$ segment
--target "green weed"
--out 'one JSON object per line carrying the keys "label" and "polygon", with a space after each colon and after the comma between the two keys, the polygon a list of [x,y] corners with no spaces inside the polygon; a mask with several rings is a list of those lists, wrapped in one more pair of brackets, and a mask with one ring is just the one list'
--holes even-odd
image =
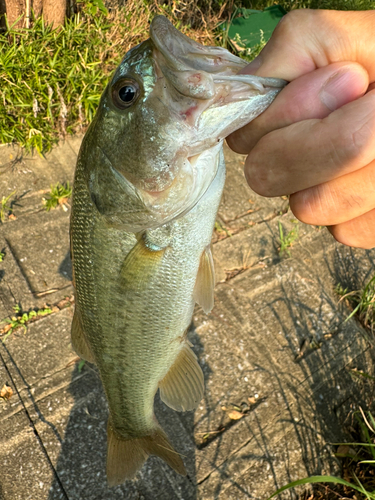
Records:
{"label": "green weed", "polygon": [[0,252],[0,262],[2,262],[4,260],[5,254],[6,253]]}
{"label": "green weed", "polygon": [[217,233],[221,234],[225,234],[226,236],[231,237],[233,236],[231,232],[224,226],[218,221],[216,221],[214,226],[214,230],[218,232]]}
{"label": "green weed", "polygon": [[56,30],[45,25],[42,18],[35,20],[31,29],[12,29],[0,34],[0,79],[2,83],[0,90],[0,143],[16,142],[30,151],[34,149],[40,154],[49,150],[63,136],[85,130],[92,120],[99,103],[100,98],[113,70],[131,47],[148,38],[149,23],[156,14],[165,14],[184,32],[203,42],[214,43],[213,28],[203,27],[192,32],[188,24],[181,25],[172,7],[142,0],[128,0],[124,6],[108,13],[101,0],[92,0],[86,3],[83,11],[66,20],[64,26]]}
{"label": "green weed", "polygon": [[340,301],[346,299],[353,309],[349,316],[345,319],[347,321],[356,314],[361,323],[367,328],[374,332],[375,326],[375,276],[373,276],[365,285],[362,289],[354,291],[348,292],[348,289],[344,289],[340,284],[336,286],[336,291],[341,297]]}
{"label": "green weed", "polygon": [[103,2],[103,0],[78,0],[77,3],[82,5],[84,11],[92,16],[96,15],[99,11],[103,13],[104,15],[108,15],[108,11],[105,6]]}
{"label": "green weed", "polygon": [[345,443],[334,443],[339,446],[336,456],[346,460],[345,466],[346,476],[350,481],[338,477],[330,476],[313,476],[288,483],[288,484],[280,488],[267,499],[270,500],[282,492],[301,485],[320,483],[318,484],[331,483],[344,486],[363,495],[352,498],[375,500],[375,485],[374,476],[375,454],[375,446],[374,442],[375,434],[375,419],[370,411],[364,412],[360,407],[360,412],[356,412],[354,415],[363,442]]}
{"label": "green weed", "polygon": [[54,186],[51,186],[51,190],[47,197],[43,199],[43,203],[47,212],[59,206],[63,206],[64,208],[67,203],[69,197],[70,198],[72,194],[72,189],[68,181],[66,184],[62,184],[58,183]]}
{"label": "green weed", "polygon": [[1,201],[0,204],[0,219],[1,223],[4,223],[5,219],[8,214],[8,213],[12,211],[12,206],[7,204],[9,203],[8,202],[12,196],[17,192],[15,191],[14,191],[9,195],[7,197],[3,196]]}
{"label": "green weed", "polygon": [[239,34],[237,33],[234,39],[231,39],[226,36],[227,29],[223,34],[223,46],[224,46],[246,61],[251,62],[254,58],[258,56],[261,51],[266,44],[266,42],[264,38],[264,34],[262,30],[260,30],[261,35],[260,39],[260,43],[252,47],[246,47],[245,43],[241,38]]}
{"label": "green weed", "polygon": [[5,334],[2,340],[4,344],[6,340],[16,329],[23,328],[25,334],[27,330],[27,325],[30,321],[34,320],[38,317],[44,316],[48,315],[52,313],[52,309],[48,308],[49,307],[36,310],[32,310],[28,312],[23,312],[18,304],[14,308],[15,315],[10,318],[6,318],[0,322],[0,323],[7,323],[0,332],[0,334]]}
{"label": "green weed", "polygon": [[82,359],[81,359],[78,364],[78,372],[81,373],[85,365],[86,361]]}
{"label": "green weed", "polygon": [[291,254],[289,248],[292,247],[293,243],[297,240],[299,233],[299,227],[298,225],[290,231],[288,233],[284,234],[284,230],[282,225],[280,221],[278,223],[279,230],[280,244],[280,245],[278,249],[280,257],[281,256],[286,253],[290,258]]}

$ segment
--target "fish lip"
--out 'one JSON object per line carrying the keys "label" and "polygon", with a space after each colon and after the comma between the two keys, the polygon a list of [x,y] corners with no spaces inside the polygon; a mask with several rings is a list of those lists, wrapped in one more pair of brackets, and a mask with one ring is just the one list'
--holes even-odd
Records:
{"label": "fish lip", "polygon": [[266,90],[270,89],[283,89],[289,82],[283,79],[268,77],[256,77],[260,83],[262,83],[264,87]]}

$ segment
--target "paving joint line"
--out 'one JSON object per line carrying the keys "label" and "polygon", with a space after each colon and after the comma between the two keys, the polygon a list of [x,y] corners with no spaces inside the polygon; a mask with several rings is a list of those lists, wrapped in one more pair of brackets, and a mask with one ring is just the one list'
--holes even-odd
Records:
{"label": "paving joint line", "polygon": [[[69,498],[62,483],[52,462],[35,425],[27,408],[21,396],[14,379],[5,361],[3,354],[0,351],[0,357],[11,382],[15,389],[22,406],[29,421],[29,425],[32,429],[41,448],[47,460],[49,466],[53,473],[55,480],[59,486],[64,496],[64,500],[69,500]],[[57,431],[51,423],[47,422],[36,405],[30,390],[30,387],[25,380],[21,372],[5,345],[0,343],[2,347],[7,353],[11,362],[17,370],[27,389],[30,397],[33,403],[34,408],[38,414],[40,419],[52,428],[53,431],[60,442],[62,441]]]}

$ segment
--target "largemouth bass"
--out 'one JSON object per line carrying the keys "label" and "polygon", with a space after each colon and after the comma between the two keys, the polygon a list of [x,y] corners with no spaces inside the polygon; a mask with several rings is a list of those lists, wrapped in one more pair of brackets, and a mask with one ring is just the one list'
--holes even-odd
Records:
{"label": "largemouth bass", "polygon": [[134,476],[150,454],[159,456],[180,474],[185,474],[184,464],[154,417],[154,398],[158,389],[165,404],[178,411],[193,410],[201,400],[204,388],[203,373],[186,337],[196,301],[208,313],[213,307],[214,273],[210,242],[225,178],[222,144],[225,137],[257,116],[269,106],[285,83],[281,80],[236,74],[247,64],[221,47],[203,47],[179,32],[165,17],[154,18],[150,28],[150,38],[127,53],[104,92],[96,115],[82,142],[75,174],[71,223],[71,240],[76,306],[72,327],[72,345],[81,357],[97,365],[109,405],[107,464],[107,476],[110,487]]}

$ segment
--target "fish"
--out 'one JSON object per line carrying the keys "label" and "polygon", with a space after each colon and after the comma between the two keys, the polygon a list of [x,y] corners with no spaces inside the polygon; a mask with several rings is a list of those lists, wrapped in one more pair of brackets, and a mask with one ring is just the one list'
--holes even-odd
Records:
{"label": "fish", "polygon": [[286,83],[282,80],[237,74],[247,63],[223,48],[203,46],[181,33],[164,16],[156,16],[150,24],[150,38],[130,50],[121,62],[103,93],[95,116],[82,141],[75,172],[70,229],[75,305],[71,336],[72,346],[80,357],[96,365],[103,385],[109,409],[107,429],[107,481],[109,486],[115,486],[135,476],[150,455],[157,455],[179,474],[186,475],[185,464],[154,416],[154,398],[159,389],[161,401],[176,411],[189,411],[197,407],[204,393],[204,377],[187,335],[196,302],[207,313],[213,308],[215,279],[211,245],[212,233],[225,179],[223,143],[226,136],[255,118],[269,106]]}

